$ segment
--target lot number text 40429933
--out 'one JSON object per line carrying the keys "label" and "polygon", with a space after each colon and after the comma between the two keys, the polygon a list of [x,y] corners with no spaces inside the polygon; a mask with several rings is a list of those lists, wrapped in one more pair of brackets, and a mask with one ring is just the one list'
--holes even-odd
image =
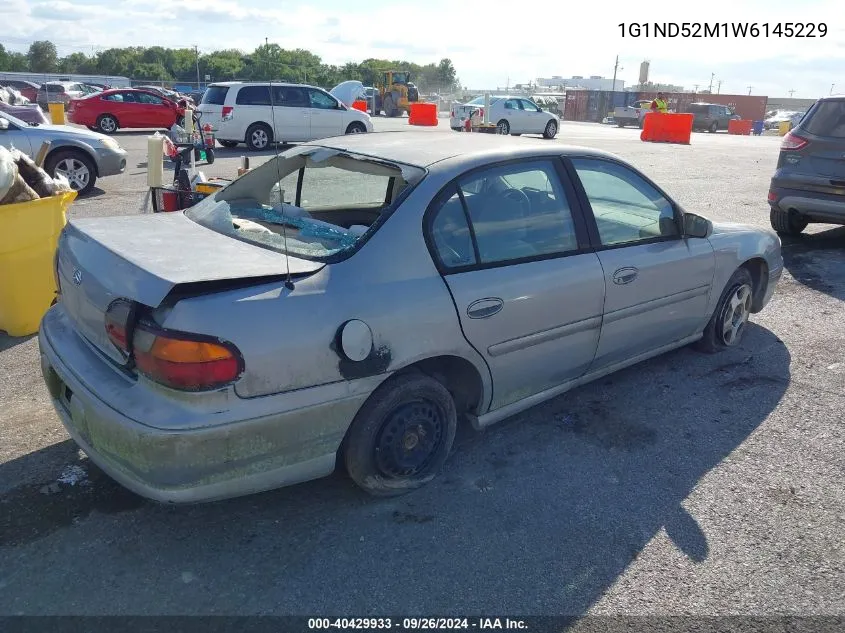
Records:
{"label": "lot number text 40429933", "polygon": [[687,22],[681,23],[669,22],[621,23],[617,25],[621,30],[622,37],[637,38],[641,37],[686,38],[756,38],[760,37],[797,38],[809,38],[826,37],[828,30],[826,23],[800,22],[771,23],[727,22],[718,23],[700,22]]}

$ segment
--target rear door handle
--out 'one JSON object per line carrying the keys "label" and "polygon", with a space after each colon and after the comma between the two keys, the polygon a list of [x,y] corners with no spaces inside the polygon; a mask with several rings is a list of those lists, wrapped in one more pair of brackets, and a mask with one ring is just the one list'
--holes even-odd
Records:
{"label": "rear door handle", "polygon": [[638,269],[631,267],[625,267],[617,270],[613,275],[613,280],[616,285],[623,285],[633,282],[638,277]]}
{"label": "rear door handle", "polygon": [[502,310],[504,304],[502,300],[498,298],[486,298],[477,300],[470,304],[467,309],[467,315],[472,319],[487,318],[496,314]]}

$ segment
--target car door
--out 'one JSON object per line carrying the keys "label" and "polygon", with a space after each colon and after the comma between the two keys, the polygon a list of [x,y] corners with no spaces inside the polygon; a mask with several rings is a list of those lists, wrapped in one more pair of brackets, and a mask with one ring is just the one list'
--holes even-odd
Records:
{"label": "car door", "polygon": [[177,119],[175,107],[172,103],[157,95],[150,93],[138,93],[138,100],[140,104],[140,111],[145,122],[144,127],[159,128],[171,128]]}
{"label": "car door", "polygon": [[520,103],[524,114],[524,124],[526,133],[537,134],[541,134],[544,132],[548,117],[536,104],[529,100],[525,99],[520,99]]}
{"label": "car door", "polygon": [[311,139],[311,112],[306,91],[300,86],[273,86],[273,99],[276,127],[275,138],[280,141],[306,141]]}
{"label": "car door", "polygon": [[604,277],[597,255],[589,249],[585,224],[572,195],[571,186],[560,176],[558,159],[539,158],[505,163],[469,172],[445,189],[433,202],[426,215],[427,242],[453,298],[465,338],[484,357],[490,369],[494,384],[491,408],[496,409],[581,376],[591,364],[597,347],[604,296]]}
{"label": "car door", "polygon": [[607,288],[600,339],[593,369],[604,368],[633,358],[694,335],[703,325],[715,268],[715,255],[708,239],[684,238],[679,230],[680,216],[673,203],[641,174],[616,161],[591,157],[576,157],[570,163],[583,204],[590,212],[585,214],[604,273]]}
{"label": "car door", "polygon": [[346,111],[334,97],[320,90],[307,88],[311,112],[311,137],[315,139],[341,135],[345,133],[345,119]]}
{"label": "car door", "polygon": [[142,106],[138,101],[139,92],[133,91],[122,91],[113,95],[113,99],[109,99],[108,113],[117,117],[119,123],[122,127],[131,128],[141,127],[144,125],[139,123],[143,120],[143,115],[141,111]]}
{"label": "car door", "polygon": [[[524,125],[523,112],[520,107],[519,99],[513,98],[503,100],[503,112],[500,116],[507,120],[509,124],[511,133],[519,134],[524,132]],[[497,120],[491,120],[492,123],[497,123]]]}
{"label": "car door", "polygon": [[34,155],[33,145],[29,134],[26,127],[18,125],[0,113],[0,146],[10,150],[16,148],[31,157]]}

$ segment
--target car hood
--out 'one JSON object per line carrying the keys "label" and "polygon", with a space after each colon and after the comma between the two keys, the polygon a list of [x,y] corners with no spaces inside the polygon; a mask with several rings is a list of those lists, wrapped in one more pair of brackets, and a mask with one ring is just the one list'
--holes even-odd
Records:
{"label": "car hood", "polygon": [[365,88],[361,81],[350,80],[341,83],[331,89],[330,93],[348,107],[352,107],[353,102],[362,97],[365,93]]}
{"label": "car hood", "polygon": [[66,125],[41,124],[36,127],[27,128],[29,132],[52,138],[70,138],[90,143],[96,141],[111,138],[103,134]]}

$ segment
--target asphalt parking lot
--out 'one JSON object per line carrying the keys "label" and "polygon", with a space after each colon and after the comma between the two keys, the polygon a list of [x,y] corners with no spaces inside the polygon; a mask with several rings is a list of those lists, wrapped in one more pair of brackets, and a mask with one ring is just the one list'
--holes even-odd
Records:
{"label": "asphalt parking lot", "polygon": [[[366,496],[342,475],[237,500],[187,507],[167,507],[143,500],[120,488],[80,456],[53,412],[39,374],[37,339],[0,337],[0,614],[187,614],[406,615],[759,614],[816,615],[845,613],[845,430],[845,303],[845,229],[814,224],[801,239],[784,239],[785,274],[770,305],[756,317],[741,346],[713,357],[682,349],[588,385],[481,432],[462,430],[442,476],[413,495],[381,501]],[[556,141],[614,151],[648,173],[685,207],[716,220],[769,226],[766,194],[780,138],[695,134],[691,146],[641,143],[638,130],[565,122]],[[126,174],[100,180],[94,194],[73,204],[70,217],[138,213],[146,187],[146,133],[118,133],[117,138],[131,154]],[[214,165],[201,168],[210,176],[232,176],[245,149],[219,150]],[[411,128],[406,121],[376,119],[376,129],[407,129],[409,142],[431,128]]]}

